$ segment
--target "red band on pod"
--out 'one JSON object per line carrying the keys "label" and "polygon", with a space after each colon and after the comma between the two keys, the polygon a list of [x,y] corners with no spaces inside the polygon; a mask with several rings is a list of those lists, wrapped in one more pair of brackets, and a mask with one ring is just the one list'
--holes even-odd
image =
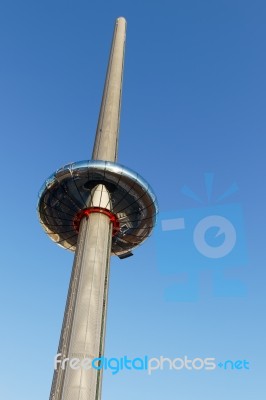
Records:
{"label": "red band on pod", "polygon": [[89,217],[90,214],[95,213],[100,213],[105,215],[108,216],[113,225],[113,231],[112,235],[114,236],[118,233],[120,229],[120,225],[117,216],[114,214],[109,210],[105,208],[99,207],[89,207],[91,208],[86,208],[79,211],[76,215],[73,221],[74,227],[77,232],[79,231],[80,223],[82,219],[84,216]]}

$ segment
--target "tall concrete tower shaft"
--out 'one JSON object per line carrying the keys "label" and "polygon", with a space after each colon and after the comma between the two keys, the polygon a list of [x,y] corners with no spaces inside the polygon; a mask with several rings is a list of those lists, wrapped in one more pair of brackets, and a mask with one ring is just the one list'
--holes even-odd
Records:
{"label": "tall concrete tower shaft", "polygon": [[[85,215],[81,218],[75,256],[58,352],[60,360],[77,358],[81,360],[88,357],[92,359],[102,357],[104,348],[110,260],[113,228],[112,215],[112,204],[107,187],[101,183],[95,184],[86,203],[87,209],[95,211],[88,217]],[[120,115],[126,27],[126,22],[124,18],[118,18],[116,22],[105,83],[92,158],[94,160],[99,160],[115,162],[117,158],[118,138]],[[66,362],[63,369],[60,364],[55,371],[49,400],[101,400],[102,371],[93,368],[87,369],[82,368],[74,369],[70,362]]]}
{"label": "tall concrete tower shaft", "polygon": [[39,193],[38,210],[39,221],[47,235],[61,247],[75,252],[74,262],[70,282],[59,346],[50,396],[50,400],[101,400],[102,366],[99,360],[103,355],[104,348],[109,277],[110,256],[115,255],[122,259],[132,256],[132,250],[141,244],[151,233],[156,222],[156,216],[158,211],[156,197],[148,183],[137,173],[117,163],[118,138],[120,114],[125,41],[126,23],[125,18],[118,18],[115,27],[92,157],[90,161],[81,161],[68,164],[57,170],[46,179]]}
{"label": "tall concrete tower shaft", "polygon": [[118,139],[122,90],[123,71],[124,63],[125,40],[126,34],[126,22],[124,18],[118,18],[116,22],[112,44],[104,89],[101,106],[97,129],[95,141],[92,158],[95,160],[117,161]]}

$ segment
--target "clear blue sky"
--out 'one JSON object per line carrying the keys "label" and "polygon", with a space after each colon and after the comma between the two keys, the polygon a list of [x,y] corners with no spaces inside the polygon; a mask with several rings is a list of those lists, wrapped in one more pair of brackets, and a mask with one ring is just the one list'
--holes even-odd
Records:
{"label": "clear blue sky", "polygon": [[[215,357],[219,360],[234,359],[248,359],[252,365],[250,371],[158,371],[151,376],[141,372],[123,373],[117,375],[105,374],[102,400],[159,400],[164,399],[203,400],[263,400],[265,396],[265,205],[266,201],[265,180],[265,98],[266,88],[265,69],[266,5],[264,0],[112,1],[64,0],[2,0],[0,7],[0,118],[2,175],[1,208],[1,260],[0,301],[1,309],[0,354],[1,398],[8,400],[48,400],[52,376],[53,359],[57,349],[73,255],[59,248],[46,237],[38,223],[36,211],[37,193],[46,177],[66,163],[90,158],[97,120],[114,22],[117,16],[125,16],[128,22],[124,86],[120,138],[119,161],[143,175],[157,194],[161,214],[156,233],[127,260],[112,259],[106,350],[109,357],[150,355],[154,357],[165,356]],[[182,232],[161,232],[161,219],[186,216],[188,225],[193,219],[218,212],[214,201],[234,182],[238,185],[238,192],[220,202],[221,212],[229,212],[228,219],[236,218],[231,205],[238,204],[243,214],[237,233],[245,237],[243,253],[230,264],[220,267],[215,260],[204,266],[197,265],[191,236],[182,236]],[[245,283],[248,294],[217,297],[213,290],[220,269]],[[200,294],[185,301],[179,298],[179,289],[191,273],[195,279],[194,267],[199,267],[194,292]],[[213,196],[208,204],[204,181],[204,173],[214,173]],[[180,191],[185,184],[203,199],[201,205],[184,195]],[[162,258],[168,242],[173,244]]]}

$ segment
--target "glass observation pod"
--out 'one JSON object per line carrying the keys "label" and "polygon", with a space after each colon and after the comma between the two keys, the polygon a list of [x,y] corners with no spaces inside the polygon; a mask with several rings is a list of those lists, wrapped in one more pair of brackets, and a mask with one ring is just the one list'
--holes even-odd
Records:
{"label": "glass observation pod", "polygon": [[75,251],[77,241],[80,219],[85,215],[89,218],[89,214],[84,214],[84,210],[88,210],[92,190],[99,184],[104,184],[110,194],[111,204],[105,204],[106,210],[110,208],[115,218],[113,222],[112,254],[117,255],[122,258],[132,255],[131,250],[141,244],[151,233],[156,221],[156,216],[158,211],[156,197],[148,183],[139,175],[133,171],[119,164],[105,161],[96,161],[82,161],[68,164],[58,170],[46,180],[39,193],[38,212],[40,221],[45,231],[53,241],[64,248]]}

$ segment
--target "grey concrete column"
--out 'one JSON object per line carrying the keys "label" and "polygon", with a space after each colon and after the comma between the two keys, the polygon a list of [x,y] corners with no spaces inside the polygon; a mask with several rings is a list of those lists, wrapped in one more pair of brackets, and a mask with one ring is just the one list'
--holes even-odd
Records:
{"label": "grey concrete column", "polygon": [[[83,368],[74,369],[70,361],[76,358],[80,360],[79,367],[83,359],[91,359],[98,358],[103,355],[106,318],[106,313],[108,290],[110,257],[112,234],[112,223],[107,215],[100,213],[93,213],[88,218],[84,217],[81,222],[79,236],[73,268],[60,344],[58,352],[62,355],[58,357],[59,362],[54,378],[50,399],[55,400],[97,400],[101,398],[101,388],[102,372],[92,368],[87,369]],[[104,185],[98,185],[93,191],[90,207],[96,206],[111,209],[111,204],[109,195]],[[64,359],[69,359],[63,364]]]}
{"label": "grey concrete column", "polygon": [[[102,356],[104,348],[109,272],[112,236],[112,224],[108,216],[102,213],[93,213],[81,220],[76,251],[71,278],[58,352],[60,353],[59,360],[70,359],[65,363],[64,368],[59,364],[55,372],[50,396],[50,400],[101,400],[101,388],[102,372],[92,368],[88,369],[81,368],[75,369],[69,360],[77,358],[81,361],[85,358],[95,359]],[[121,99],[125,36],[126,22],[124,18],[118,18],[116,22],[106,79],[97,130],[93,153],[93,159],[115,161],[117,157],[117,152]],[[100,207],[112,211],[112,205],[109,193],[104,185],[99,185],[93,189],[87,207]]]}
{"label": "grey concrete column", "polygon": [[[70,359],[77,358],[81,360],[85,358],[90,358],[91,360],[103,356],[104,338],[104,329],[106,314],[108,279],[109,281],[110,245],[112,234],[112,225],[108,216],[98,213],[94,213],[81,221],[81,239],[78,244],[76,262],[80,264],[80,274],[76,292],[70,341],[67,355]],[[64,380],[64,385],[62,393],[62,399],[67,400],[92,400],[99,399],[99,395],[101,387],[101,374],[98,370],[91,368],[87,370],[83,368],[73,369],[69,363],[67,363]],[[95,191],[93,201],[98,206],[107,205],[109,201],[108,194],[104,186],[100,184]],[[100,191],[101,201],[97,199],[98,195],[97,191]]]}
{"label": "grey concrete column", "polygon": [[122,17],[117,19],[114,32],[108,67],[102,100],[96,135],[92,158],[95,159],[109,161],[117,161],[117,156],[119,131],[120,113],[121,107],[122,87],[124,58],[126,31],[126,20]]}

